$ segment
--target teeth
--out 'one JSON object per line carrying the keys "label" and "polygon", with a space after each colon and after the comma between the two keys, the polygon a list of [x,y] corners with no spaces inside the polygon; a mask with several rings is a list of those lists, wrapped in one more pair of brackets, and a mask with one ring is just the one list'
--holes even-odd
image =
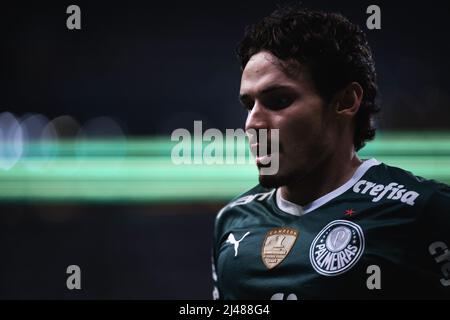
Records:
{"label": "teeth", "polygon": [[274,156],[276,156],[276,154],[271,154],[264,156],[260,156],[256,158],[256,161],[258,165],[267,165],[271,163],[273,155]]}

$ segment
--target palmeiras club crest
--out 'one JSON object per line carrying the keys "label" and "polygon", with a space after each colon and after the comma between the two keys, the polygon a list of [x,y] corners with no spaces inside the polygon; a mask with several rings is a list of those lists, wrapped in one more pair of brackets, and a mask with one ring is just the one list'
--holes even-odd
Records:
{"label": "palmeiras club crest", "polygon": [[335,276],[343,273],[347,271],[355,265],[363,253],[365,244],[363,231],[360,226],[352,222],[345,220],[334,220],[322,229],[312,242],[310,249],[310,261],[313,267],[319,274],[327,276]]}

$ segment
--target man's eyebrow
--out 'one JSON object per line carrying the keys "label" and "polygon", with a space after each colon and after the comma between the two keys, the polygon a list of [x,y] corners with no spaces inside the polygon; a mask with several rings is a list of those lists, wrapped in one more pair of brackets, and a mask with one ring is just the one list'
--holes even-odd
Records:
{"label": "man's eyebrow", "polygon": [[[272,85],[267,87],[259,92],[258,94],[265,94],[276,91],[281,90],[292,89],[292,87],[287,85],[281,85],[275,84],[277,85]],[[239,100],[243,101],[247,100],[252,97],[248,94],[243,93],[245,94],[239,94]]]}
{"label": "man's eyebrow", "polygon": [[280,85],[276,84],[278,85],[273,85],[266,88],[261,91],[260,94],[266,94],[275,91],[281,90],[292,89],[292,87],[288,85]]}

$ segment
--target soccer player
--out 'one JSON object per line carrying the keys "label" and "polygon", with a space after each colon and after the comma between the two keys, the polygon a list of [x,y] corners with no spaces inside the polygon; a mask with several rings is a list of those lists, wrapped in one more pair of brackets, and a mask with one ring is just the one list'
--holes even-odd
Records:
{"label": "soccer player", "polygon": [[236,198],[219,212],[215,223],[213,253],[214,298],[229,299],[295,299],[398,298],[450,298],[450,188],[444,184],[418,177],[400,168],[393,167],[373,159],[361,160],[356,152],[375,136],[372,117],[380,110],[375,100],[377,92],[375,65],[366,38],[362,30],[341,15],[312,11],[296,6],[281,8],[248,29],[238,49],[242,70],[240,100],[248,111],[246,130],[279,129],[279,169],[275,175],[261,175],[263,166],[262,156],[258,154],[259,185]]}

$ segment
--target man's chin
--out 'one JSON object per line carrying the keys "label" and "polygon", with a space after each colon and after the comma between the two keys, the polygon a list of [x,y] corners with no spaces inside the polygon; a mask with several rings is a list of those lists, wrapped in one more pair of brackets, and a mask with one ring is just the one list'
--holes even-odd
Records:
{"label": "man's chin", "polygon": [[259,177],[259,181],[260,185],[264,187],[269,189],[273,188],[277,188],[279,187],[287,184],[289,179],[286,177],[279,174],[269,175],[261,175],[260,173]]}

